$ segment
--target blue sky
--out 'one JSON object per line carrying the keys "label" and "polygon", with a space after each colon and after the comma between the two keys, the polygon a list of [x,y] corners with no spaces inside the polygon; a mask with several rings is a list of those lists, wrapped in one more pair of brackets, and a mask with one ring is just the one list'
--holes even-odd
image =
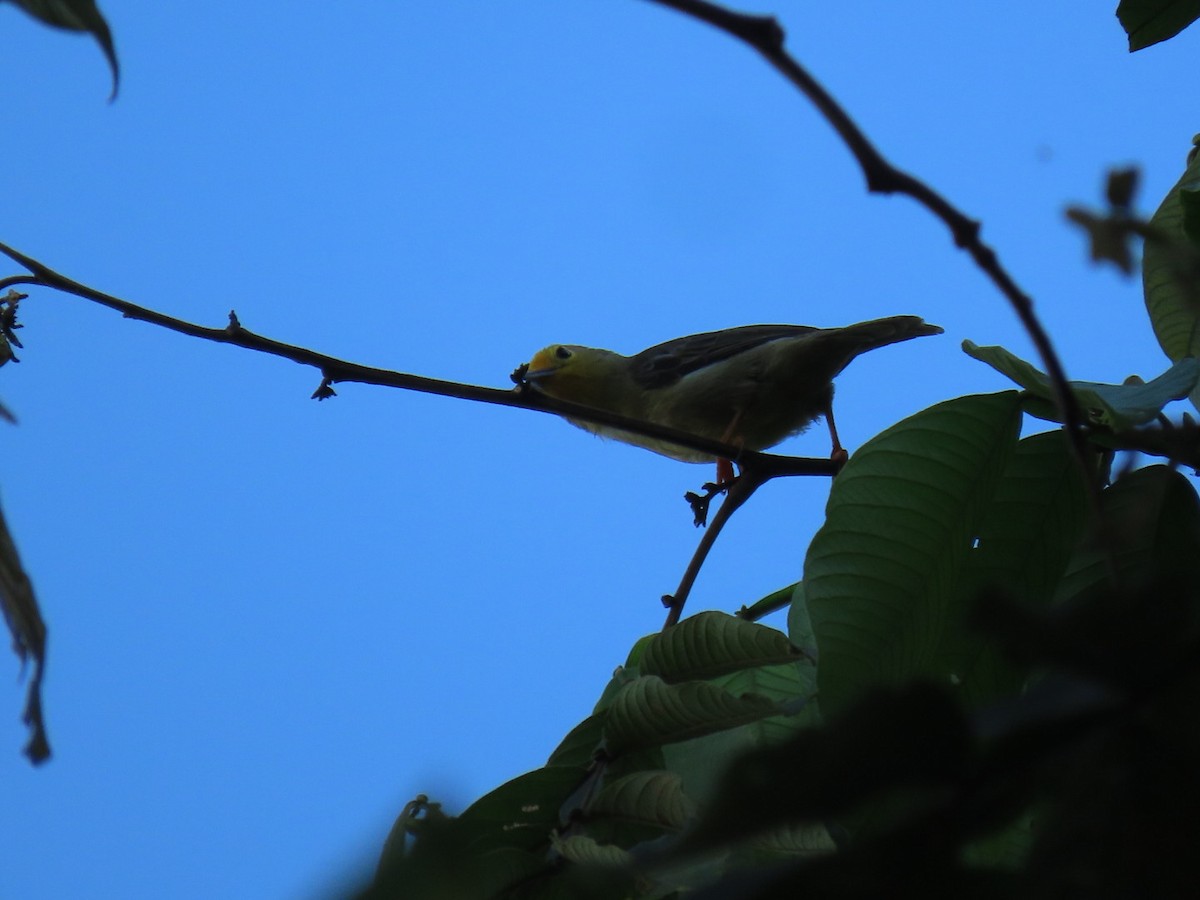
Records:
{"label": "blue sky", "polygon": [[[4,367],[0,395],[21,421],[6,428],[2,498],[51,631],[45,702],[55,758],[36,771],[20,756],[22,685],[0,695],[0,780],[6,787],[0,897],[326,897],[369,870],[397,811],[419,791],[457,807],[543,761],[562,735],[585,715],[632,642],[661,625],[660,594],[673,589],[698,536],[681,497],[711,472],[592,437],[548,416],[354,384],[321,405],[308,399],[320,377],[291,363],[162,331],[73,298],[38,290],[22,307],[22,364]],[[838,325],[889,314],[921,314],[947,333],[862,357],[838,380],[838,429],[851,450],[896,420],[949,396],[1006,389],[1003,378],[960,352],[963,338],[1030,353],[1012,312],[932,217],[907,199],[866,196],[860,172],[822,119],[757,56],[714,31],[644,1],[207,4],[198,9],[107,1],[124,77],[112,106],[103,56],[89,39],[48,30],[5,4],[6,72],[0,90],[8,124],[1,239],[84,283],[174,315],[219,327],[232,307],[248,329],[359,362],[497,387],[537,348],[559,340],[631,351],[682,334],[759,321]],[[1131,56],[1111,10],[1097,6],[778,2],[790,47],[890,157],[984,223],[984,236],[1035,302],[1073,377],[1109,382],[1167,367],[1146,322],[1138,284],[1086,263],[1083,239],[1062,217],[1067,203],[1098,204],[1108,166],[1142,165],[1147,213],[1178,177],[1198,123],[1174,97],[1195,68],[1196,32]],[[700,577],[688,609],[735,609],[797,579],[829,489],[826,480],[775,482],[734,518]],[[781,448],[800,455],[827,455],[827,437],[819,427]]]}

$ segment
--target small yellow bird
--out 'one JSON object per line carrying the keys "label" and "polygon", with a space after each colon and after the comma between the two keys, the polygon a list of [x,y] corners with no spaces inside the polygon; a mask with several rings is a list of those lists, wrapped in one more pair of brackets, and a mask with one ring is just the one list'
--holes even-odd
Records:
{"label": "small yellow bird", "polygon": [[[826,416],[833,445],[833,458],[844,459],[847,455],[838,438],[832,412],[833,379],[860,353],[944,330],[915,316],[894,316],[837,328],[819,328],[797,325],[751,325],[677,338],[628,357],[608,350],[572,345],[550,345],[534,355],[524,375],[525,382],[546,395],[666,426],[752,450],[764,450],[801,431],[822,415]],[[575,419],[567,419],[579,427],[687,462],[710,462],[713,456],[673,443]],[[719,459],[718,480],[732,478],[732,465]]]}

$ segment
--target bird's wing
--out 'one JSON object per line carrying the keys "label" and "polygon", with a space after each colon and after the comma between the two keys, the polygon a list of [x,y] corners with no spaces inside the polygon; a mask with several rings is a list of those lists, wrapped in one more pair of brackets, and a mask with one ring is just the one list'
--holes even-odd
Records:
{"label": "bird's wing", "polygon": [[822,329],[799,325],[768,325],[745,326],[677,338],[649,348],[631,357],[629,370],[636,383],[644,389],[664,388],[674,384],[687,374],[734,356],[773,340],[807,334]]}

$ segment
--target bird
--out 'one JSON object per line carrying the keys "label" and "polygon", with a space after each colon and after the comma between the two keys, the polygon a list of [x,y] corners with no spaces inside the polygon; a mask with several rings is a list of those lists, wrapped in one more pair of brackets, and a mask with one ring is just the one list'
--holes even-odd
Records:
{"label": "bird", "polygon": [[[833,380],[859,354],[891,344],[944,331],[916,316],[892,316],[841,327],[826,328],[789,324],[748,325],[676,338],[627,356],[608,350],[570,344],[551,344],[534,354],[522,376],[523,383],[546,396],[673,428],[749,450],[765,450],[804,430],[821,415],[827,420],[832,444],[831,458],[843,462],[848,456],[838,437],[832,410]],[[671,442],[567,416],[568,421],[581,428],[686,462],[713,462],[713,455]],[[734,472],[730,461],[718,458],[718,483],[732,480]]]}

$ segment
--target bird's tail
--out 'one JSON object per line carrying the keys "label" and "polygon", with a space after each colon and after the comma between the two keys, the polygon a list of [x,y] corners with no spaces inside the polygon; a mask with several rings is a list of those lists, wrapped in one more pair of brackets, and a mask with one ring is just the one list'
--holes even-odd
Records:
{"label": "bird's tail", "polygon": [[941,327],[927,323],[918,316],[900,315],[867,321],[844,327],[827,330],[827,340],[841,348],[845,354],[839,372],[859,354],[885,346],[919,337],[944,333]]}

